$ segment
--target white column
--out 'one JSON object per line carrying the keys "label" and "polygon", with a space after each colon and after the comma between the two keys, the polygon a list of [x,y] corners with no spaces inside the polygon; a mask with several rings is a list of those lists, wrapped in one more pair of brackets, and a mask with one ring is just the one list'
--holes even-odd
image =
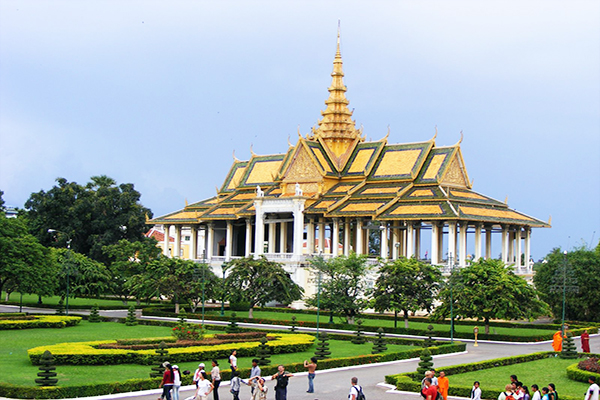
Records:
{"label": "white column", "polygon": [[460,222],[459,239],[459,265],[464,268],[467,264],[467,238],[468,222]]}
{"label": "white column", "polygon": [[318,252],[320,253],[324,253],[325,245],[325,227],[324,218],[320,216],[318,224]]}
{"label": "white column", "polygon": [[[264,254],[264,214],[260,208],[256,207],[255,233],[254,237],[255,249],[255,255],[260,255]],[[255,205],[259,202],[257,201]]]}
{"label": "white column", "polygon": [[350,253],[351,233],[351,231],[350,218],[346,217],[345,221],[344,230],[344,243],[343,254],[347,257]]}
{"label": "white column", "polygon": [[230,261],[232,256],[233,250],[233,225],[232,221],[227,221],[226,237],[225,250],[225,257],[226,261]]}
{"label": "white column", "polygon": [[454,262],[456,262],[456,230],[457,226],[456,222],[449,222],[448,225],[448,256],[453,255],[454,257]]}
{"label": "white column", "polygon": [[275,253],[276,237],[276,231],[277,223],[269,223],[267,224],[268,228],[268,253],[272,253],[271,254]]}
{"label": "white column", "polygon": [[175,242],[173,258],[180,258],[181,250],[181,226],[179,225],[175,225]]}
{"label": "white column", "polygon": [[485,229],[486,236],[485,237],[485,258],[487,259],[491,259],[492,257],[492,231],[493,227],[492,225],[488,225]]}
{"label": "white column", "polygon": [[207,228],[207,241],[206,256],[209,263],[214,253],[214,226],[212,222],[209,222]]}
{"label": "white column", "polygon": [[439,248],[439,226],[436,222],[432,222],[431,245],[431,265],[437,265],[439,262],[439,252],[438,254]]}
{"label": "white column", "polygon": [[279,252],[283,254],[284,253],[286,253],[287,237],[287,222],[283,222],[281,223],[280,224],[280,245]]}
{"label": "white column", "polygon": [[170,256],[169,252],[170,242],[170,226],[168,225],[163,225],[164,234],[163,249],[163,254],[168,257]]}
{"label": "white column", "polygon": [[198,258],[198,229],[196,225],[192,225],[191,228],[191,244],[190,259],[194,260]]}
{"label": "white column", "polygon": [[381,230],[380,245],[380,252],[381,258],[386,259],[388,259],[388,246],[389,242],[388,241],[388,232],[387,223],[384,223],[383,227],[385,228]]}
{"label": "white column", "polygon": [[307,229],[307,254],[312,255],[310,254],[314,254],[315,250],[315,227],[314,220],[310,217],[308,222]]}
{"label": "white column", "polygon": [[[400,245],[400,250],[399,255],[403,256],[401,257],[407,258],[407,229],[401,229],[403,230],[399,230],[400,240],[399,239]],[[404,226],[407,226],[406,222]]]}
{"label": "white column", "polygon": [[[391,248],[392,257],[390,257],[394,260],[398,259],[399,246],[399,242],[398,238],[399,234],[398,235],[399,230],[397,228],[393,228],[391,232],[392,239]],[[392,223],[397,223],[397,221],[393,221]]]}
{"label": "white column", "polygon": [[293,250],[295,258],[299,260],[302,256],[303,252],[304,221],[304,216],[303,212],[304,208],[304,200],[294,200],[294,209],[293,213],[294,221],[294,225],[293,238],[294,246]]}
{"label": "white column", "polygon": [[509,243],[508,236],[508,226],[504,225],[502,225],[502,260],[505,264],[508,263],[508,241]]}
{"label": "white column", "polygon": [[531,249],[530,245],[531,233],[531,228],[529,227],[525,227],[525,257],[525,265],[530,272],[531,272],[529,261],[531,257]]}
{"label": "white column", "polygon": [[411,258],[414,254],[414,227],[411,221],[407,223],[406,238],[406,256],[407,258]]}
{"label": "white column", "polygon": [[[517,229],[515,233],[516,243],[516,256],[515,260],[516,264],[516,267],[519,268],[523,265],[521,264],[522,242],[522,233],[521,235],[522,230],[520,226]],[[527,258],[525,261],[525,266],[527,262]]]}
{"label": "white column", "polygon": [[332,254],[334,257],[338,256],[339,250],[338,252],[339,242],[339,219],[337,218],[333,218],[333,226],[331,242],[331,250]]}
{"label": "white column", "polygon": [[513,230],[509,230],[509,236],[508,243],[509,241],[508,248],[508,262],[510,263],[514,263],[514,258],[515,260],[514,254],[515,254],[514,250],[515,246],[515,231]]}
{"label": "white column", "polygon": [[356,224],[356,254],[358,254],[359,255],[363,253],[363,236],[362,221],[361,219],[357,219]]}
{"label": "white column", "polygon": [[246,224],[246,228],[245,247],[245,257],[249,257],[251,253],[252,233],[252,225],[251,220],[252,219],[248,218],[245,220]]}
{"label": "white column", "polygon": [[481,257],[482,239],[482,224],[478,223],[477,222],[475,229],[475,248],[474,261],[478,261]]}
{"label": "white column", "polygon": [[415,246],[414,244],[415,249],[415,253],[414,253],[417,259],[420,259],[421,255],[421,231],[420,222],[419,225],[415,225],[414,231],[415,239]]}

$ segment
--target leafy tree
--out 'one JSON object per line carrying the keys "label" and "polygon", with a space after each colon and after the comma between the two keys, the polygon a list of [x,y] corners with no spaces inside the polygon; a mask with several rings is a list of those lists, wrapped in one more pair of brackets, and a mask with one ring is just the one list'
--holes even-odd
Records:
{"label": "leafy tree", "polygon": [[326,260],[321,257],[314,257],[310,262],[310,268],[317,280],[321,275],[320,292],[319,300],[318,293],[307,299],[306,304],[313,307],[320,305],[321,308],[342,314],[346,319],[348,323],[354,323],[355,318],[360,312],[368,307],[370,292],[365,278],[370,269],[366,262],[366,255],[358,255],[352,253],[348,256],[340,256]]}
{"label": "leafy tree", "polygon": [[0,192],[0,211],[4,211],[4,207],[5,201],[3,199],[3,195],[4,193],[1,189]]}
{"label": "leafy tree", "polygon": [[[600,286],[600,242],[595,249],[589,250],[583,247],[567,253],[566,260],[567,272],[570,276],[570,285],[579,287],[577,291],[567,290],[565,308],[566,318],[579,321],[600,321],[600,299],[597,295],[597,291]],[[561,249],[556,248],[545,257],[547,262],[535,264],[535,271],[534,282],[540,293],[540,298],[549,304],[555,317],[560,317],[562,313],[562,288],[565,263],[565,256]]]}
{"label": "leafy tree", "polygon": [[272,301],[288,304],[303,297],[303,289],[292,280],[281,264],[267,260],[263,255],[258,258],[253,257],[237,259],[230,261],[228,265],[224,266],[229,272],[226,278],[224,286],[230,302],[238,302],[243,301],[250,304],[249,313],[249,318],[253,318],[253,308],[258,305],[262,305]]}
{"label": "leafy tree", "polygon": [[441,271],[436,267],[413,258],[402,258],[386,263],[380,268],[373,295],[374,301],[374,309],[381,312],[391,310],[395,312],[403,312],[404,316],[405,328],[408,328],[408,320],[409,312],[414,312],[421,310],[431,311],[436,296],[442,279]]}
{"label": "leafy tree", "polygon": [[96,296],[106,293],[110,285],[111,276],[109,271],[105,265],[86,256],[68,249],[51,249],[52,256],[57,264],[60,266],[58,270],[58,285],[56,293],[60,294],[63,299],[66,296],[67,286],[69,291],[69,297]]}
{"label": "leafy tree", "polygon": [[111,292],[119,297],[125,305],[128,299],[132,296],[137,298],[139,304],[141,299],[134,290],[134,286],[131,282],[131,278],[136,275],[142,274],[148,267],[150,263],[157,259],[161,252],[160,248],[156,247],[157,241],[153,238],[148,238],[144,237],[142,240],[133,242],[125,239],[120,240],[115,244],[104,246],[103,251],[113,261],[109,265],[109,269],[112,275],[111,286]]}
{"label": "leafy tree", "polygon": [[4,290],[8,292],[17,290],[23,293],[31,293],[41,295],[51,295],[56,286],[57,266],[50,254],[50,250],[41,245],[36,238],[28,233],[26,226],[20,218],[7,218],[0,213],[0,291]]}
{"label": "leafy tree", "polygon": [[119,242],[122,238],[137,242],[144,237],[146,216],[152,217],[151,211],[141,205],[139,192],[134,189],[134,185],[129,183],[119,185],[112,179],[106,176],[95,176],[84,186],[59,177],[56,185],[48,191],[42,191],[32,194],[25,204],[26,216],[30,231],[45,246],[65,247],[64,238],[60,238],[60,242],[54,242],[54,237],[48,234],[48,229],[55,229],[66,233],[72,240],[72,249],[99,261],[107,263],[109,260],[102,247]]}
{"label": "leafy tree", "polygon": [[481,259],[468,266],[454,271],[438,297],[444,303],[435,310],[435,317],[442,318],[449,316],[450,310],[450,291],[452,285],[453,291],[453,311],[456,318],[474,318],[485,321],[485,334],[489,334],[489,325],[490,319],[533,319],[548,312],[548,306],[538,298],[538,292],[522,278],[515,275],[510,267],[506,267],[502,261],[489,259],[485,260]]}

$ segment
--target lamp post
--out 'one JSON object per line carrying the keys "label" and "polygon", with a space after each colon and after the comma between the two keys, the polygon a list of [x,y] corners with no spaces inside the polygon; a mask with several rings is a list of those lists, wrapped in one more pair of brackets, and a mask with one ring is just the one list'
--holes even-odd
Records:
{"label": "lamp post", "polygon": [[226,270],[225,263],[224,263],[221,265],[223,277],[222,282],[222,288],[221,299],[222,297],[221,305],[220,316],[224,316],[224,308],[225,288],[225,280]]}
{"label": "lamp post", "polygon": [[67,256],[68,262],[66,270],[66,275],[67,279],[66,284],[66,294],[65,313],[68,317],[69,311],[69,293],[70,279],[71,245],[72,238],[66,233],[53,229],[48,229],[47,232],[50,233],[54,233],[66,235],[68,239],[66,243],[67,243]]}
{"label": "lamp post", "polygon": [[563,266],[563,286],[562,307],[562,320],[561,327],[562,335],[564,338],[565,332],[565,320],[566,292],[567,264],[567,250],[564,251]]}
{"label": "lamp post", "polygon": [[453,288],[452,275],[454,271],[454,264],[453,259],[451,251],[448,256],[448,266],[450,270],[449,282],[450,288],[450,313],[451,321],[450,325],[451,329],[450,333],[451,343],[453,343],[454,326],[453,303]]}
{"label": "lamp post", "polygon": [[[317,329],[316,331],[317,335],[317,339],[319,336],[319,328],[320,308],[320,301],[321,283],[321,279],[322,273],[321,269],[319,269],[318,274],[318,282],[317,303]],[[322,264],[324,262],[322,254],[322,251],[319,252],[319,257]]]}

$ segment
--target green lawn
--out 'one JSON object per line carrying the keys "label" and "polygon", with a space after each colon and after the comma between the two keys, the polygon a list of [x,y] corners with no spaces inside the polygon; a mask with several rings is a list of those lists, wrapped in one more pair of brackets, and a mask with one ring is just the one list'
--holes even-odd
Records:
{"label": "green lawn", "polygon": [[[86,306],[90,307],[95,304],[102,306],[123,307],[125,306],[121,300],[85,298],[73,298],[69,297],[69,306]],[[23,304],[34,306],[38,301],[38,295],[23,294]],[[43,297],[42,301],[44,305],[56,306],[58,304],[60,297],[58,296],[53,296],[49,297]],[[20,293],[12,293],[9,299],[12,302],[20,302]],[[5,301],[5,292],[1,292],[1,300]],[[127,304],[137,305],[135,301],[132,301]]]}
{"label": "green lawn", "polygon": [[[39,368],[30,364],[26,349],[43,345],[74,341],[152,337],[169,336],[172,328],[140,325],[132,327],[128,327],[123,324],[106,322],[98,324],[83,321],[78,326],[62,329],[32,329],[16,331],[0,331],[0,371],[11,371],[2,375],[0,381],[23,385],[34,385],[34,381]],[[150,371],[150,366],[130,364],[122,365],[90,366],[57,366],[59,386],[69,386],[90,383],[107,383],[135,378],[147,378]],[[329,342],[333,357],[346,357],[371,353],[372,344],[356,345],[346,341],[333,341]],[[312,349],[303,353],[284,354],[271,357],[272,364],[284,364],[302,361],[314,355],[314,344]],[[197,362],[179,363],[180,370],[195,370],[200,361],[210,366],[210,360],[197,360]],[[238,365],[242,368],[250,368],[251,358],[239,358]],[[388,352],[393,352],[411,348],[413,346],[389,345]],[[219,360],[221,368],[230,368],[226,360]]]}
{"label": "green lawn", "polygon": [[[509,376],[513,374],[517,375],[518,379],[530,388],[532,384],[537,384],[540,389],[550,383],[555,383],[558,393],[582,398],[587,389],[590,384],[569,380],[566,374],[566,367],[578,361],[558,358],[547,358],[529,362],[499,367],[449,376],[450,385],[471,386],[475,380],[480,382],[482,388],[489,389],[497,389],[499,394],[504,388],[504,386],[510,382]],[[438,368],[440,372],[444,368]]]}
{"label": "green lawn", "polygon": [[[259,311],[255,310],[253,314],[255,319],[290,320],[295,315],[298,321],[309,321],[316,322],[317,318],[316,314],[292,313],[280,313],[269,311]],[[495,329],[497,334],[509,335],[528,336],[545,335],[553,333],[553,331],[545,329],[519,328],[497,327],[490,327],[490,333]],[[409,321],[409,328],[426,330],[428,325],[433,325],[435,330],[445,330],[450,331],[450,324],[440,324],[425,322]],[[362,324],[366,326],[387,327],[394,327],[394,321],[385,319],[364,319]],[[455,325],[455,331],[473,333],[473,325]],[[327,323],[330,316],[326,313],[322,313],[319,319],[321,323]],[[248,313],[239,311],[235,313],[239,317],[247,317]],[[399,318],[397,327],[404,328],[404,320]],[[334,323],[340,323],[344,321],[338,317],[334,317]],[[213,314],[217,316],[218,312],[212,310],[206,313],[208,315]],[[484,331],[483,323],[480,327],[480,333]],[[225,311],[225,315],[230,315],[232,311]]]}

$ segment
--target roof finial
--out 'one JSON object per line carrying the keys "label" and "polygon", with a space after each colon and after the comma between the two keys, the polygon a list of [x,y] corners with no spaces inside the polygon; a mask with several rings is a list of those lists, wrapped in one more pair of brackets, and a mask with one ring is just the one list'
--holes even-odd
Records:
{"label": "roof finial", "polygon": [[253,144],[251,144],[250,147],[250,151],[252,156],[256,156],[256,155],[253,150]]}
{"label": "roof finial", "polygon": [[235,148],[232,153],[233,158],[234,162],[239,162],[240,160],[236,158],[235,153]]}
{"label": "roof finial", "polygon": [[290,136],[288,133],[288,139],[287,137],[288,145],[289,149],[290,148],[294,146],[292,145],[290,140]]}
{"label": "roof finial", "polygon": [[338,19],[338,24],[337,41],[337,52],[340,53],[340,37],[341,21],[342,20]]}
{"label": "roof finial", "polygon": [[463,132],[462,130],[460,131],[461,137],[458,143],[459,144],[463,141],[464,135],[463,136]]}

